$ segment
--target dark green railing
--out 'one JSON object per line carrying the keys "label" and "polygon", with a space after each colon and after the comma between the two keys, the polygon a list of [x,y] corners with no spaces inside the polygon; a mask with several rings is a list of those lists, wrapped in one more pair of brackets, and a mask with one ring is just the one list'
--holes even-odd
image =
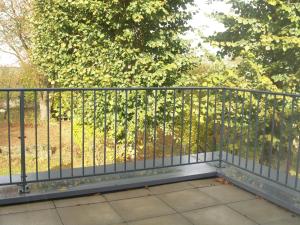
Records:
{"label": "dark green railing", "polygon": [[28,183],[98,175],[211,162],[226,163],[240,168],[292,189],[299,191],[300,135],[300,94],[276,93],[265,91],[212,87],[164,87],[156,88],[88,88],[0,89],[0,127],[1,131],[0,148],[0,185],[20,184],[24,193]]}

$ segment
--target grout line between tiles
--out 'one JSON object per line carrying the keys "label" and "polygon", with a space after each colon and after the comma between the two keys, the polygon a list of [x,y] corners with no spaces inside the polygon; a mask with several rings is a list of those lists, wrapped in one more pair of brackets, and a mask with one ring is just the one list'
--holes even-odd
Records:
{"label": "grout line between tiles", "polygon": [[258,225],[260,225],[258,222],[251,218],[246,215],[243,214],[235,209],[231,207],[229,206],[231,205],[226,204],[225,206],[229,208],[237,213],[242,216],[248,219]]}
{"label": "grout line between tiles", "polygon": [[63,221],[59,213],[57,208],[55,206],[55,211],[58,216],[60,220],[62,225],[64,225]]}

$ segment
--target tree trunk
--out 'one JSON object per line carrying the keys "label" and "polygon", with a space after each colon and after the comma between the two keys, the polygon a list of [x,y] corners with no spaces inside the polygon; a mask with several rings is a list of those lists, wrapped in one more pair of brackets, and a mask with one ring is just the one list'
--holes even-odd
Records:
{"label": "tree trunk", "polygon": [[41,92],[40,95],[39,103],[40,111],[40,120],[43,121],[47,120],[48,112],[47,103],[47,99],[46,97],[47,93],[45,92]]}

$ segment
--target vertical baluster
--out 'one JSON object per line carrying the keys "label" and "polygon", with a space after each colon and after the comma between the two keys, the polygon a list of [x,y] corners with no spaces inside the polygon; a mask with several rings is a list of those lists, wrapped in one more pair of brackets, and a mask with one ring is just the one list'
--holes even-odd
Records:
{"label": "vertical baluster", "polygon": [[96,113],[97,109],[96,100],[96,92],[94,89],[93,94],[93,112],[94,110],[93,115],[93,173],[95,176],[96,172],[96,118],[97,114]]}
{"label": "vertical baluster", "polygon": [[220,142],[219,159],[219,168],[223,167],[222,166],[223,156],[223,151],[224,137],[225,121],[224,122],[225,118],[225,105],[226,95],[226,91],[224,88],[222,91],[222,108],[221,123]]}
{"label": "vertical baluster", "polygon": [[189,114],[190,112],[189,118],[190,116],[189,121],[189,136],[188,151],[188,163],[190,163],[191,155],[191,144],[192,128],[192,122],[193,106],[193,90],[191,90],[190,95],[190,110]]}
{"label": "vertical baluster", "polygon": [[11,132],[10,115],[10,93],[11,92],[7,91],[7,96],[6,94],[7,99],[6,104],[7,119],[8,133],[8,153],[9,161],[8,159],[9,163],[9,178],[11,184],[12,182],[12,172],[11,159],[12,161],[11,156]]}
{"label": "vertical baluster", "polygon": [[259,119],[259,114],[261,111],[260,107],[260,103],[262,95],[260,93],[257,100],[257,106],[255,122],[255,135],[254,139],[255,139],[254,145],[254,149],[253,164],[252,172],[256,171],[255,170],[256,163],[256,159],[258,144],[258,135]]}
{"label": "vertical baluster", "polygon": [[155,97],[154,102],[155,100],[154,113],[154,132],[153,130],[154,134],[152,135],[154,135],[153,140],[153,168],[155,168],[156,164],[156,134],[157,130],[156,132],[157,126],[157,90],[155,90]]}
{"label": "vertical baluster", "polygon": [[236,145],[237,131],[237,124],[238,108],[238,103],[239,95],[238,97],[239,91],[236,91],[235,98],[235,108],[234,123],[234,128],[233,143],[232,161],[233,164],[235,164],[235,153],[236,147],[235,149]]}
{"label": "vertical baluster", "polygon": [[104,173],[106,173],[106,159],[107,143],[107,92],[108,91],[104,90],[104,152],[103,150],[104,158]]}
{"label": "vertical baluster", "polygon": [[143,142],[144,159],[144,168],[146,168],[147,152],[147,110],[148,106],[147,108],[148,102],[148,94],[146,89],[145,94],[145,109],[144,126],[144,136],[143,140],[144,144]]}
{"label": "vertical baluster", "polygon": [[71,93],[71,177],[75,176],[74,175],[74,152],[73,154],[74,149],[74,145],[73,130],[73,124],[74,120],[73,122],[74,114],[74,94],[72,90]]}
{"label": "vertical baluster", "polygon": [[118,142],[117,135],[117,128],[118,124],[117,122],[118,118],[117,113],[118,113],[118,109],[117,106],[118,108],[117,102],[118,104],[118,92],[119,91],[115,90],[115,99],[114,116],[114,136],[115,140],[114,147],[114,172],[118,171],[117,170],[116,164],[117,162],[116,157],[117,159],[117,146]]}
{"label": "vertical baluster", "polygon": [[183,148],[183,135],[184,119],[184,101],[185,103],[184,98],[184,89],[182,89],[182,100],[181,115],[182,113],[181,118],[181,133],[180,138],[181,136],[180,151],[180,164],[182,164],[182,154],[183,150],[182,152]]}
{"label": "vertical baluster", "polygon": [[273,108],[272,118],[271,131],[271,137],[269,149],[268,162],[269,160],[268,176],[269,179],[271,175],[272,161],[273,153],[272,155],[273,147],[274,132],[275,126],[275,115],[277,103],[276,95],[274,95]]}
{"label": "vertical baluster", "polygon": [[241,166],[241,162],[242,148],[244,147],[243,144],[243,129],[244,117],[245,101],[245,91],[243,91],[242,105],[241,118],[240,136],[239,154],[238,165]]}
{"label": "vertical baluster", "polygon": [[134,151],[134,170],[136,170],[137,166],[137,159],[136,161],[137,155],[137,147],[138,125],[138,90],[136,90],[135,97],[135,134]]}
{"label": "vertical baluster", "polygon": [[166,132],[166,102],[167,88],[164,93],[164,104],[163,119],[163,150],[162,163],[163,168],[165,164],[165,148],[166,142],[165,144]]}
{"label": "vertical baluster", "polygon": [[59,93],[59,164],[60,178],[62,178],[62,109],[61,111],[62,105],[62,99],[61,90]]}
{"label": "vertical baluster", "polygon": [[82,176],[86,175],[85,174],[85,93],[86,92],[82,91]]}
{"label": "vertical baluster", "polygon": [[245,166],[247,170],[248,168],[248,160],[250,148],[251,143],[250,138],[250,133],[252,125],[252,109],[253,105],[252,104],[252,100],[253,96],[251,92],[249,93],[250,95],[249,106],[248,123],[247,134],[247,138],[246,155],[246,162]]}
{"label": "vertical baluster", "polygon": [[279,179],[280,171],[280,162],[282,155],[281,156],[282,148],[283,137],[283,133],[285,130],[285,125],[284,127],[285,119],[285,115],[286,97],[284,96],[283,95],[282,108],[280,115],[280,128],[279,147],[277,157],[277,164],[276,181],[280,180]]}
{"label": "vertical baluster", "polygon": [[217,110],[216,112],[217,108],[217,94],[218,90],[214,90],[214,109],[213,124],[213,143],[212,156],[212,160],[214,160],[214,155],[217,149],[215,148],[217,147],[216,144],[217,146],[216,139],[216,124]]}
{"label": "vertical baluster", "polygon": [[289,124],[288,135],[288,154],[287,159],[286,172],[285,183],[287,186],[289,175],[290,165],[292,149],[292,133],[294,118],[294,114],[295,98],[292,98],[291,113]]}
{"label": "vertical baluster", "polygon": [[176,104],[176,89],[174,89],[173,94],[173,106],[172,121],[172,136],[171,151],[171,165],[175,164],[174,163],[174,143],[175,127],[175,120]]}
{"label": "vertical baluster", "polygon": [[229,151],[230,145],[230,141],[231,125],[231,115],[232,99],[232,92],[233,91],[229,90],[229,103],[227,123],[227,130],[226,134],[227,132],[226,143],[226,163],[228,160]]}
{"label": "vertical baluster", "polygon": [[37,128],[38,124],[37,117],[38,116],[37,113],[37,91],[35,91],[34,94],[34,121],[35,137],[35,157],[36,161],[35,159],[36,169],[36,180],[40,179],[39,178],[38,171],[39,171],[38,166],[38,141]]}
{"label": "vertical baluster", "polygon": [[196,154],[197,154],[196,157],[196,162],[199,162],[199,157],[200,141],[200,131],[201,119],[200,121],[201,117],[201,88],[198,92],[198,116],[197,131],[197,138],[196,143],[197,141]]}
{"label": "vertical baluster", "polygon": [[21,158],[21,188],[19,191],[20,193],[24,193],[28,192],[27,185],[26,176],[27,178],[26,171],[26,158],[25,139],[25,110],[24,112],[25,104],[25,98],[24,91],[21,91],[20,94],[20,132]]}
{"label": "vertical baluster", "polygon": [[49,95],[49,91],[47,91],[47,119],[47,144],[48,146],[47,151],[48,167],[48,178],[50,181],[50,150],[51,152],[50,145],[50,117],[49,113],[50,115]]}
{"label": "vertical baluster", "polygon": [[209,105],[210,93],[210,89],[207,89],[207,97],[206,112],[206,118],[205,133],[205,143],[204,158],[204,162],[206,162],[207,158],[207,154],[208,138],[208,130],[209,114]]}
{"label": "vertical baluster", "polygon": [[127,171],[127,141],[128,125],[128,91],[126,88],[125,93],[125,141],[124,146],[125,150],[124,161],[124,170]]}
{"label": "vertical baluster", "polygon": [[[263,127],[263,139],[261,151],[261,153],[262,155],[265,147],[266,139],[266,125],[267,119],[268,105],[269,101],[268,103],[268,94],[266,94],[265,97],[265,105]],[[261,161],[260,164],[260,175],[262,175],[263,169],[263,161]]]}

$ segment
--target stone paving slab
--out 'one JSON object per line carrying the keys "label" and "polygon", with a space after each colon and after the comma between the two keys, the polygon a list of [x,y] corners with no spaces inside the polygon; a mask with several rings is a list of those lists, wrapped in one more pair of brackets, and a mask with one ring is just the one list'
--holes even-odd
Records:
{"label": "stone paving slab", "polygon": [[9,214],[0,216],[0,224],[3,225],[63,225],[55,209],[47,209],[49,210],[29,211],[31,212],[17,213]]}
{"label": "stone paving slab", "polygon": [[202,192],[201,192],[197,189],[188,189],[190,190],[185,190],[181,191],[168,193],[157,196],[160,198],[170,206],[174,209],[179,212],[183,212],[191,210],[197,209],[214,205],[218,204],[219,202],[208,195]]}
{"label": "stone paving slab", "polygon": [[223,203],[225,203],[241,201],[252,199],[256,198],[255,197],[255,196],[232,185],[221,185],[217,186],[204,188],[201,188],[200,190],[205,193]]}
{"label": "stone paving slab", "polygon": [[271,223],[280,220],[292,218],[293,214],[293,213],[290,212],[272,204],[262,199],[252,199],[254,200],[243,201],[229,204],[229,208],[230,207],[238,212],[243,215],[244,215],[260,224],[269,223]]}
{"label": "stone paving slab", "polygon": [[283,219],[275,221],[268,223],[262,224],[265,225],[299,225],[300,223],[300,218],[295,216],[296,217],[291,218]]}
{"label": "stone paving slab", "polygon": [[157,217],[143,220],[135,221],[136,222],[127,223],[130,225],[193,225],[187,219],[182,216],[178,214],[172,214],[170,215]]}
{"label": "stone paving slab", "polygon": [[172,192],[179,191],[187,189],[190,189],[194,187],[188,183],[190,182],[178,182],[180,183],[176,183],[163,185],[149,187],[150,192],[154,194],[159,194]]}
{"label": "stone paving slab", "polygon": [[222,206],[214,206],[185,213],[183,215],[191,221],[195,225],[256,225],[256,223],[252,221],[241,215],[235,211],[226,206],[220,205]]}
{"label": "stone paving slab", "polygon": [[176,212],[155,196],[150,196],[148,197],[144,197],[115,201],[109,202],[119,215],[120,215],[127,221],[139,220],[149,218],[165,215],[172,214]]}
{"label": "stone paving slab", "polygon": [[[275,204],[279,205],[295,213],[300,215],[300,179],[298,179],[298,188],[295,188],[296,181],[294,176],[288,176],[288,180],[286,184],[286,174],[279,170],[279,175],[276,169],[271,169],[269,174],[269,168],[264,165],[256,164],[254,172],[248,166],[245,171],[245,167],[239,168],[237,166],[231,165],[224,163],[224,168],[218,171],[219,175],[224,178],[231,182],[239,187],[246,189],[248,191],[256,193]],[[260,166],[262,166],[262,176],[259,176],[260,172]],[[238,160],[234,162],[235,165],[239,165]],[[249,166],[253,165],[251,162],[247,162]],[[242,158],[242,162],[245,162]],[[277,175],[279,176],[277,181]],[[266,179],[268,177],[271,179]]]}
{"label": "stone paving slab", "polygon": [[94,204],[84,205],[79,206],[71,207],[58,208],[57,210],[62,221],[64,225],[102,225],[117,224],[123,222],[123,220],[114,210],[108,203],[98,203]]}
{"label": "stone paving slab", "polygon": [[136,189],[124,191],[115,192],[106,194],[104,194],[104,196],[107,200],[108,201],[112,201],[125,199],[141,197],[151,195],[151,194],[148,189],[142,188],[140,189]]}
{"label": "stone paving slab", "polygon": [[104,202],[106,201],[104,197],[98,194],[96,195],[87,196],[83,197],[71,198],[66,199],[54,200],[54,202],[55,206],[59,208],[59,207],[63,207],[74,206],[88,204],[99,203]]}
{"label": "stone paving slab", "polygon": [[46,209],[50,209],[55,208],[55,207],[52,201],[43,201],[45,202],[40,202],[23,204],[0,207],[0,215],[8,214],[12,213],[16,213],[33,211]]}

